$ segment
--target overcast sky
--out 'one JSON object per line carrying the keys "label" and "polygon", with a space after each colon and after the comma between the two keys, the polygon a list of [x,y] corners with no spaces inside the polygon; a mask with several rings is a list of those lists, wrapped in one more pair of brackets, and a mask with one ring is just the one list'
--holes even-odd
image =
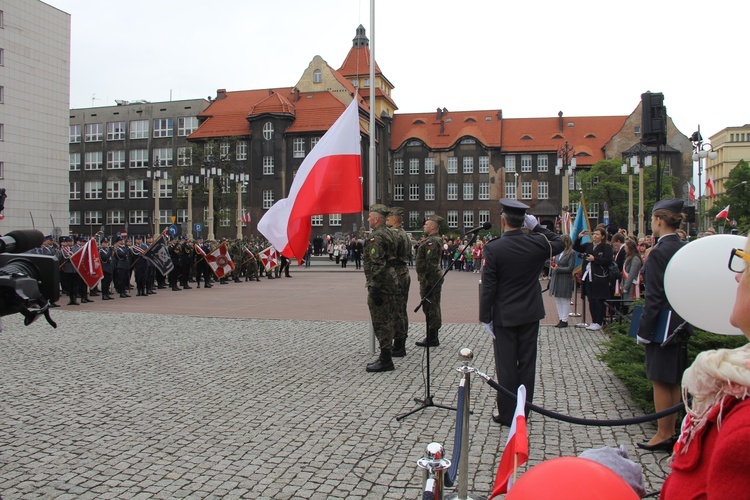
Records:
{"label": "overcast sky", "polygon": [[[428,112],[442,106],[451,110],[502,109],[506,118],[556,116],[559,110],[567,116],[596,115],[627,115],[637,106],[642,92],[663,92],[668,112],[679,129],[689,137],[699,123],[705,138],[728,126],[750,124],[748,41],[749,2],[742,0],[633,0],[625,2],[539,0],[526,2],[504,0],[375,0],[375,57],[384,75],[396,86],[392,96],[402,112]],[[71,99],[72,108],[113,105],[115,99],[159,101],[214,97],[217,89],[241,90],[294,85],[316,54],[337,70],[351,47],[357,25],[363,24],[372,43],[369,0],[45,0],[72,16]]]}

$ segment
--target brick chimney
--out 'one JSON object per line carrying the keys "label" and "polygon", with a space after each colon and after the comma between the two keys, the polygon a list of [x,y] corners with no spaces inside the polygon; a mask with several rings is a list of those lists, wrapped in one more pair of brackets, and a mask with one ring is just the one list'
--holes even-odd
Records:
{"label": "brick chimney", "polygon": [[222,100],[226,98],[226,93],[227,93],[226,89],[217,89],[217,93],[216,100]]}

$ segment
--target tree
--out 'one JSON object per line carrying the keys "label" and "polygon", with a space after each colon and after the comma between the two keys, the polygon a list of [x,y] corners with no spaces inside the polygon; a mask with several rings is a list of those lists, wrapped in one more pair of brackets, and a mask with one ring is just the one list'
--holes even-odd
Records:
{"label": "tree", "polygon": [[[727,178],[724,183],[725,193],[714,199],[714,204],[707,212],[709,221],[713,221],[718,212],[730,204],[730,220],[736,220],[739,231],[744,234],[750,230],[750,164],[744,160],[740,160],[735,167],[731,169]],[[719,220],[719,224],[723,223]]]}

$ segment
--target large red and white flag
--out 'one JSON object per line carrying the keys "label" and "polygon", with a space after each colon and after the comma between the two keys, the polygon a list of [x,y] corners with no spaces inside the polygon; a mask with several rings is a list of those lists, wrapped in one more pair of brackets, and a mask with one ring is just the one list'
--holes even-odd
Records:
{"label": "large red and white flag", "polygon": [[710,197],[714,197],[715,195],[714,190],[714,186],[713,181],[711,177],[707,177],[706,184],[706,191],[708,196]]}
{"label": "large red and white flag", "polygon": [[90,239],[74,254],[69,258],[78,273],[89,288],[95,287],[104,276],[99,253],[95,240]]}
{"label": "large red and white flag", "polygon": [[234,270],[235,266],[229,254],[226,244],[222,244],[210,253],[205,254],[205,259],[214,273],[218,278],[222,278],[229,274]]}
{"label": "large red and white flag", "polygon": [[363,207],[360,134],[358,96],[356,97],[303,161],[294,179],[288,197],[277,201],[258,222],[258,230],[287,258],[295,257],[300,265],[308,248],[311,231],[311,215],[361,212]]}
{"label": "large red and white flag", "polygon": [[490,500],[494,497],[508,492],[512,485],[514,478],[513,476],[517,468],[528,460],[528,441],[525,416],[526,389],[523,384],[518,388],[517,397],[517,403],[513,419],[504,451],[499,464],[492,492],[489,498]]}
{"label": "large red and white flag", "polygon": [[278,266],[279,264],[279,258],[278,253],[273,246],[267,248],[260,252],[260,257],[263,264],[266,270],[269,271]]}
{"label": "large red and white flag", "polygon": [[728,205],[716,215],[715,220],[724,219],[728,219],[729,217],[729,213],[730,205]]}

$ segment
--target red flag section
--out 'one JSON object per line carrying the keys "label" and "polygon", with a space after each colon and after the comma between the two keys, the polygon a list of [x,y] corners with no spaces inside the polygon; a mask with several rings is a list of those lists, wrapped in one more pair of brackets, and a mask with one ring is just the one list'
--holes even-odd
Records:
{"label": "red flag section", "polygon": [[711,177],[708,177],[706,181],[706,190],[707,194],[710,198],[715,196],[714,189],[713,181]]}
{"label": "red flag section", "polygon": [[228,252],[226,244],[223,244],[208,254],[204,254],[206,262],[208,263],[217,278],[223,278],[234,270],[235,266]]}
{"label": "red flag section", "polygon": [[71,256],[70,261],[78,273],[89,288],[94,288],[103,277],[103,270],[101,265],[100,256],[95,240],[91,239],[84,244],[84,246]]}
{"label": "red flag section", "polygon": [[689,190],[689,197],[690,201],[694,202],[695,200],[695,188],[693,184],[691,182]]}
{"label": "red flag section", "polygon": [[354,213],[362,211],[362,185],[360,132],[358,97],[354,98],[344,112],[303,161],[293,181],[288,198],[278,200],[258,222],[258,230],[287,258],[295,257],[300,264],[307,250],[311,232],[311,216],[336,213]]}
{"label": "red flag section", "polygon": [[272,245],[260,252],[261,260],[266,270],[268,271],[274,268],[279,265],[279,258],[278,253]]}
{"label": "red flag section", "polygon": [[513,482],[513,475],[517,468],[528,460],[528,441],[525,416],[526,389],[523,384],[518,388],[517,397],[517,403],[515,412],[504,451],[499,464],[493,489],[489,499],[508,492]]}
{"label": "red flag section", "polygon": [[724,219],[728,219],[729,217],[729,213],[730,205],[728,205],[716,215],[715,220]]}

